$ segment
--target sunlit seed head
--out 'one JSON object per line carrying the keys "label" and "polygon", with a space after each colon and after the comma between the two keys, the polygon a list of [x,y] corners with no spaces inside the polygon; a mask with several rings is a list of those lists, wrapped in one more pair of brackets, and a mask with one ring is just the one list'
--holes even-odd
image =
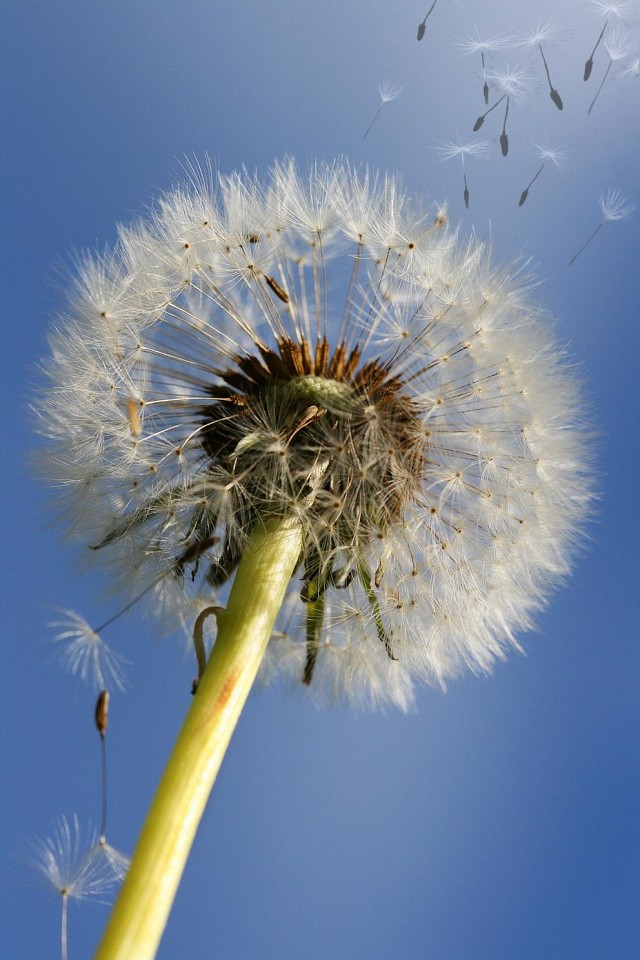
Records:
{"label": "sunlit seed head", "polygon": [[533,82],[533,77],[529,70],[522,67],[512,66],[509,65],[502,69],[495,69],[487,73],[487,78],[497,89],[502,94],[507,95],[517,100],[523,98],[528,92]]}
{"label": "sunlit seed head", "polygon": [[598,198],[598,202],[601,210],[602,216],[605,221],[617,221],[626,219],[630,217],[636,209],[636,205],[630,201],[622,192],[616,189],[608,189],[607,191],[600,194]]}
{"label": "sunlit seed head", "polygon": [[378,85],[378,92],[382,103],[390,102],[398,98],[401,94],[403,90],[403,86],[395,80],[385,80]]}
{"label": "sunlit seed head", "polygon": [[611,61],[616,62],[622,60],[627,57],[631,49],[631,45],[628,37],[619,30],[607,30],[603,42],[606,51]]}
{"label": "sunlit seed head", "polygon": [[482,37],[476,27],[476,35],[471,37],[460,40],[456,44],[461,51],[463,55],[471,55],[481,53],[486,53],[501,49],[511,44],[514,40],[510,37],[505,35],[496,35],[489,37]]}
{"label": "sunlit seed head", "polygon": [[65,615],[64,619],[51,622],[50,626],[59,630],[52,639],[53,642],[60,645],[59,656],[64,666],[73,676],[77,676],[98,691],[105,689],[125,689],[123,667],[127,661],[108,646],[99,634],[87,622],[81,615],[72,610],[60,611]]}
{"label": "sunlit seed head", "polygon": [[488,141],[476,140],[463,143],[459,141],[447,141],[435,147],[441,154],[440,160],[446,160],[460,158],[463,163],[465,158],[472,156],[484,158],[488,157],[489,147]]}
{"label": "sunlit seed head", "polygon": [[636,0],[591,0],[591,4],[595,9],[596,14],[607,19],[612,16],[617,17],[627,26],[635,25],[636,21],[633,16],[637,9],[637,5]]}
{"label": "sunlit seed head", "polygon": [[565,29],[558,23],[554,17],[550,17],[542,21],[539,21],[534,29],[528,32],[522,34],[514,40],[515,46],[530,47],[540,46],[541,44],[556,41],[567,40],[571,37],[572,32]]}
{"label": "sunlit seed head", "polygon": [[566,151],[557,148],[553,148],[548,145],[533,143],[536,151],[541,160],[545,162],[551,162],[556,168],[561,169],[565,168],[568,162],[568,155]]}
{"label": "sunlit seed head", "polygon": [[123,882],[130,865],[130,858],[107,842],[106,837],[100,837],[95,847],[96,856],[104,858],[113,877],[113,882],[117,885]]}
{"label": "sunlit seed head", "polygon": [[37,874],[54,893],[70,899],[81,900],[94,897],[102,897],[112,889],[115,882],[114,875],[107,862],[99,853],[98,838],[91,829],[83,833],[77,814],[69,820],[66,816],[60,817],[52,835],[32,843],[34,857],[33,866]]}
{"label": "sunlit seed head", "polygon": [[[110,567],[127,597],[147,596],[158,623],[184,619],[189,635],[201,610],[223,603],[253,531],[272,516],[298,518],[305,542],[279,618],[269,670],[311,689],[369,704],[387,700],[406,708],[414,679],[439,684],[464,669],[487,670],[545,601],[549,586],[567,574],[590,497],[589,464],[578,393],[517,271],[497,271],[476,239],[462,245],[447,227],[445,210],[413,203],[395,177],[355,169],[346,163],[318,164],[305,173],[288,160],[276,165],[264,181],[245,174],[220,178],[214,193],[192,185],[165,196],[152,223],[122,229],[119,247],[100,267],[113,304],[129,298],[126,318],[99,319],[86,292],[75,289],[54,337],[40,409],[70,527],[91,561]],[[72,614],[60,626],[76,663],[108,689],[99,634]],[[507,70],[499,79],[510,92],[524,82],[522,71]],[[478,155],[478,145],[446,144],[452,158]],[[131,397],[143,404],[138,426],[127,402]]]}

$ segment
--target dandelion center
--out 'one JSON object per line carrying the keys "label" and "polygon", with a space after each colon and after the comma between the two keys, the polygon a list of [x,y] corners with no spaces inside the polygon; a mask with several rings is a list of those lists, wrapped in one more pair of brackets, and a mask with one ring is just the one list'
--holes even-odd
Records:
{"label": "dandelion center", "polygon": [[263,349],[260,356],[237,357],[236,367],[219,373],[224,385],[211,387],[212,402],[202,409],[201,445],[213,466],[224,465],[245,492],[246,500],[252,504],[250,523],[263,515],[287,513],[295,506],[303,507],[316,537],[326,538],[325,551],[362,544],[377,530],[399,520],[403,504],[414,497],[422,484],[425,465],[425,441],[416,401],[403,393],[403,383],[382,363],[372,359],[360,365],[361,350],[340,344],[332,354],[327,340],[318,340],[313,350],[303,337],[299,343],[281,338],[277,350]]}

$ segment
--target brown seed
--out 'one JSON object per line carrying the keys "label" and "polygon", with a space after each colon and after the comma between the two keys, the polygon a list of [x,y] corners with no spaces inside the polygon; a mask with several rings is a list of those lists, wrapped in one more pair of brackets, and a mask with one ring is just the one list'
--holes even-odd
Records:
{"label": "brown seed", "polygon": [[95,724],[100,736],[104,739],[106,732],[108,723],[109,695],[108,690],[102,690],[98,696],[95,709]]}
{"label": "brown seed", "polygon": [[265,274],[265,280],[267,284],[272,291],[279,299],[285,303],[290,303],[290,298],[288,294],[278,282],[273,278]]}
{"label": "brown seed", "polygon": [[141,432],[141,424],[139,412],[141,406],[140,402],[132,397],[127,398],[127,414],[131,432],[134,437],[140,436]]}

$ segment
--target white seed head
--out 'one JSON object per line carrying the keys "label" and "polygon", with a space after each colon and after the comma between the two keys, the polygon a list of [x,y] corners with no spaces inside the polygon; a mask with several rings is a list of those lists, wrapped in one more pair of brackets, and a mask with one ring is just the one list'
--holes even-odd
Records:
{"label": "white seed head", "polygon": [[399,97],[403,90],[402,85],[396,81],[390,80],[385,80],[378,86],[378,90],[382,103],[390,102]]}
{"label": "white seed head", "polygon": [[107,645],[98,632],[91,627],[82,616],[73,611],[62,611],[65,619],[54,621],[49,625],[59,630],[52,639],[55,643],[60,644],[60,659],[72,675],[78,676],[98,691],[105,689],[124,689],[123,665],[127,662],[121,656]]}
{"label": "white seed head", "polygon": [[482,53],[492,52],[513,43],[513,38],[508,36],[498,35],[485,38],[481,36],[476,27],[476,36],[463,39],[456,44],[461,51],[463,55],[470,55]]}
{"label": "white seed head", "polygon": [[111,890],[117,881],[113,870],[103,855],[95,832],[89,829],[84,836],[77,815],[73,815],[71,821],[65,816],[60,817],[52,836],[32,842],[34,857],[33,867],[40,878],[57,894],[70,899],[79,900],[103,896]]}
{"label": "white seed head", "polygon": [[524,98],[533,82],[533,76],[527,69],[508,65],[504,68],[499,70],[495,69],[487,74],[488,81],[494,85],[501,95],[507,95],[516,100]]}
{"label": "white seed head", "polygon": [[551,162],[559,169],[566,167],[568,160],[568,155],[566,151],[546,145],[536,143],[534,146],[541,160]]}
{"label": "white seed head", "polygon": [[441,153],[441,160],[460,158],[464,165],[465,157],[473,156],[485,158],[488,156],[489,144],[487,141],[478,140],[462,143],[459,141],[447,141],[435,148]]}
{"label": "white seed head", "polygon": [[628,37],[621,30],[608,30],[602,42],[611,61],[616,62],[627,57],[631,49],[631,45]]}
{"label": "white seed head", "polygon": [[608,189],[607,191],[600,194],[598,200],[603,219],[607,221],[617,221],[629,218],[637,207],[620,191],[616,189]]}
{"label": "white seed head", "polygon": [[[369,706],[387,701],[408,708],[415,680],[441,684],[465,667],[486,671],[531,623],[553,586],[568,573],[590,501],[589,456],[583,428],[579,392],[543,317],[517,275],[496,271],[481,243],[459,244],[446,225],[446,211],[415,207],[395,177],[358,172],[345,162],[314,165],[305,176],[289,160],[276,164],[264,181],[246,174],[219,178],[214,190],[197,180],[162,197],[149,222],[122,229],[114,252],[82,264],[66,313],[52,337],[47,383],[38,402],[39,421],[49,436],[48,469],[60,484],[64,517],[92,561],[107,564],[129,597],[146,590],[154,616],[184,618],[192,629],[195,611],[220,602],[254,528],[273,515],[296,515],[304,527],[304,547],[265,660],[263,676],[302,679],[309,690]],[[87,630],[73,622],[66,632],[88,649]]]}
{"label": "white seed head", "polygon": [[637,9],[637,5],[636,0],[591,0],[592,5],[595,9],[598,15],[608,19],[610,16],[614,16],[621,20],[627,26],[635,25],[636,21],[633,16]]}
{"label": "white seed head", "polygon": [[562,27],[552,16],[543,21],[539,21],[534,29],[521,35],[520,38],[514,41],[515,46],[528,47],[532,48],[544,43],[562,40],[567,40],[571,37],[572,33]]}

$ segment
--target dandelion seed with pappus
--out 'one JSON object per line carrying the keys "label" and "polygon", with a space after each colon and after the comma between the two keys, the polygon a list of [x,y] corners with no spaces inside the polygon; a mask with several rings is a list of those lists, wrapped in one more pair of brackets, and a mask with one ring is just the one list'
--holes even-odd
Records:
{"label": "dandelion seed with pappus", "polygon": [[539,23],[533,31],[522,38],[516,45],[537,49],[542,60],[549,89],[550,98],[558,110],[563,110],[563,101],[558,91],[553,85],[547,59],[544,52],[542,44],[556,40],[569,38],[570,33],[562,30],[553,18],[548,18],[545,22]]}
{"label": "dandelion seed with pappus", "polygon": [[458,42],[458,46],[464,55],[469,55],[480,54],[481,60],[483,84],[483,96],[485,105],[489,105],[489,86],[486,71],[486,55],[512,42],[510,37],[497,35],[490,38],[482,39],[476,27],[476,36]]}
{"label": "dandelion seed with pappus", "polygon": [[475,141],[463,144],[459,141],[449,141],[437,147],[442,156],[441,159],[444,160],[459,158],[462,166],[464,190],[463,191],[463,197],[465,209],[469,209],[470,203],[470,193],[467,180],[465,165],[465,157],[469,156],[486,157],[489,145],[486,141]]}
{"label": "dandelion seed with pappus", "polygon": [[33,842],[35,871],[53,892],[61,897],[61,930],[60,939],[62,960],[67,960],[68,948],[68,905],[70,900],[80,901],[92,898],[104,898],[122,878],[114,872],[108,860],[100,856],[97,836],[89,831],[89,837],[84,839],[78,818],[75,814],[70,822],[65,816],[61,817],[52,836]]}
{"label": "dandelion seed with pappus", "polygon": [[64,620],[52,621],[50,627],[59,628],[52,641],[60,645],[60,660],[73,676],[78,676],[96,690],[107,688],[124,690],[123,666],[126,661],[103,640],[101,634],[102,627],[94,630],[82,616],[73,611],[61,611],[65,616]]}
{"label": "dandelion seed with pappus", "polygon": [[388,80],[381,83],[378,87],[378,91],[381,101],[375,114],[364,134],[363,139],[366,139],[377,120],[383,107],[386,103],[390,102],[397,98],[402,92],[402,87],[398,82]]}
{"label": "dandelion seed with pappus", "polygon": [[542,162],[537,171],[533,177],[521,193],[518,206],[523,206],[527,199],[531,188],[542,172],[547,162],[552,163],[558,169],[562,168],[566,163],[566,155],[563,151],[540,145],[534,145],[539,156]]}
{"label": "dandelion seed with pappus", "polygon": [[604,38],[604,47],[610,59],[605,72],[594,97],[589,106],[587,114],[590,115],[599,97],[612,68],[613,64],[625,59],[629,55],[630,46],[627,38],[619,31],[612,31]]}
{"label": "dandelion seed with pappus", "polygon": [[508,67],[504,70],[492,72],[489,76],[490,82],[496,86],[500,94],[499,99],[495,101],[487,111],[476,119],[472,131],[477,132],[482,126],[487,116],[502,103],[505,102],[505,110],[502,129],[499,139],[502,155],[507,157],[509,149],[509,140],[507,130],[507,123],[511,99],[518,99],[523,96],[530,81],[530,75],[522,69]]}
{"label": "dandelion seed with pappus", "polygon": [[605,17],[605,21],[599,34],[593,49],[586,62],[584,67],[583,80],[588,81],[591,75],[594,63],[594,59],[599,46],[603,39],[608,26],[610,18],[614,16],[627,26],[630,26],[636,22],[631,18],[634,8],[634,4],[628,0],[591,0],[592,4],[596,9],[598,14]]}
{"label": "dandelion seed with pappus", "polygon": [[[498,272],[480,242],[458,243],[441,208],[424,212],[409,200],[396,177],[359,172],[344,162],[314,165],[305,176],[288,160],[266,176],[219,176],[213,186],[201,175],[161,199],[147,222],[121,229],[117,250],[86,261],[73,287],[65,320],[52,336],[49,384],[38,403],[69,524],[93,562],[105,562],[131,596],[143,591],[157,617],[216,608],[217,637],[140,839],[97,960],[116,957],[154,955],[197,824],[237,718],[261,663],[264,677],[295,684],[314,698],[346,699],[357,705],[410,705],[416,680],[440,685],[466,668],[482,673],[517,643],[516,631],[529,628],[552,588],[568,574],[591,499],[589,456],[577,386],[518,272]],[[128,410],[132,396],[139,406],[135,431]]]}
{"label": "dandelion seed with pappus", "polygon": [[595,238],[606,222],[617,222],[626,219],[632,215],[636,208],[619,190],[610,189],[605,193],[600,193],[598,200],[602,217],[601,223],[597,226],[584,243],[570,260],[568,264],[570,267]]}

